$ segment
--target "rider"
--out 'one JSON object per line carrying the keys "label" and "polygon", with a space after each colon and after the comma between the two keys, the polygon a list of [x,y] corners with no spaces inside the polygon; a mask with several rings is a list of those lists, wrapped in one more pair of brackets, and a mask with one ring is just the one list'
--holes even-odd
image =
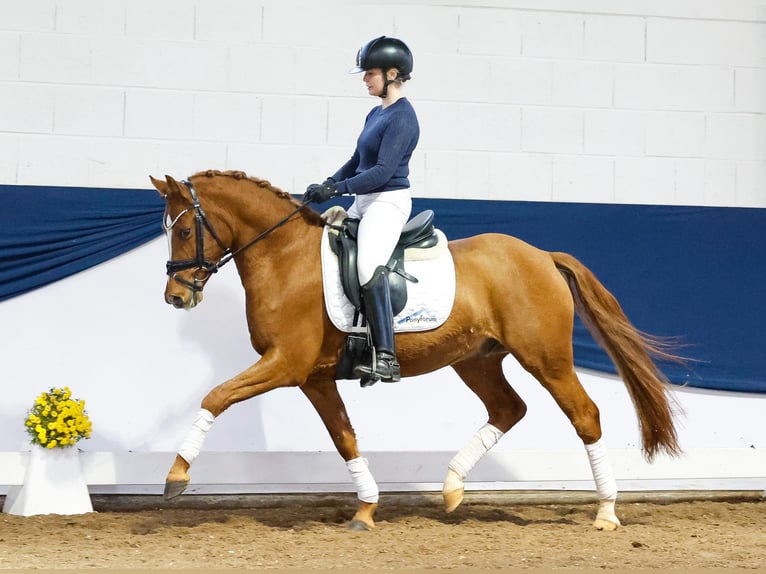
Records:
{"label": "rider", "polygon": [[356,197],[347,215],[360,220],[358,231],[358,270],[364,313],[367,319],[375,352],[374,365],[357,367],[354,374],[375,381],[395,382],[400,380],[400,367],[395,354],[393,320],[386,265],[395,247],[403,227],[410,215],[412,206],[409,178],[409,160],[419,140],[419,124],[413,107],[403,95],[403,83],[409,80],[413,67],[412,53],[403,41],[396,38],[381,36],[366,43],[358,52],[352,73],[364,72],[363,79],[369,94],[381,98],[381,104],[368,113],[352,157],[333,175],[320,184],[309,185],[303,199],[320,203],[337,195],[352,194]]}

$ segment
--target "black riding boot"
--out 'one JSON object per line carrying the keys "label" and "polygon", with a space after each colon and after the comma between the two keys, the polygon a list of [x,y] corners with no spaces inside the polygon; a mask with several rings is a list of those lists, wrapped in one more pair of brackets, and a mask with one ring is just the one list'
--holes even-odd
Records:
{"label": "black riding boot", "polygon": [[372,365],[360,365],[355,368],[355,373],[368,385],[381,380],[385,382],[398,382],[400,378],[400,367],[395,356],[393,320],[387,270],[384,266],[379,266],[375,271],[371,280],[361,288],[361,293],[365,316],[368,322],[374,350]]}

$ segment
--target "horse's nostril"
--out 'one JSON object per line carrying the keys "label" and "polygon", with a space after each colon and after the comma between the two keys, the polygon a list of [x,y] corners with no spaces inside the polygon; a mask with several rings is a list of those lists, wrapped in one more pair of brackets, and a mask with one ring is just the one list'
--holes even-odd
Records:
{"label": "horse's nostril", "polygon": [[176,308],[182,308],[184,304],[183,305],[183,300],[180,296],[176,295],[169,295],[165,297],[166,302]]}

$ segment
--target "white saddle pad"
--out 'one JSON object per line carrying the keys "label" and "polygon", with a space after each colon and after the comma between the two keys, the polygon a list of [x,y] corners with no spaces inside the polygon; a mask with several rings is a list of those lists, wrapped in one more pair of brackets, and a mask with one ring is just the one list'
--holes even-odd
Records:
{"label": "white saddle pad", "polygon": [[[413,332],[433,329],[443,324],[449,316],[454,302],[455,290],[455,271],[451,253],[447,247],[447,240],[443,233],[437,229],[440,247],[433,248],[439,254],[433,259],[420,259],[417,249],[405,251],[405,271],[418,279],[417,283],[407,282],[408,299],[405,308],[394,319],[394,332]],[[344,332],[352,332],[354,307],[345,295],[340,281],[338,257],[331,250],[328,234],[336,232],[325,226],[321,243],[321,259],[322,263],[325,304],[329,317],[336,328]],[[410,258],[414,254],[417,259]]]}

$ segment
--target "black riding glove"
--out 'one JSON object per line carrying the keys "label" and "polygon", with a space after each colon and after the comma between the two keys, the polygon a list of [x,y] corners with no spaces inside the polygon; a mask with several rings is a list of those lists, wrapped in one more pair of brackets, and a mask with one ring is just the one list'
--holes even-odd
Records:
{"label": "black riding glove", "polygon": [[306,202],[322,203],[340,194],[337,189],[337,183],[333,180],[328,178],[323,184],[313,184],[309,185],[303,197],[303,201]]}

